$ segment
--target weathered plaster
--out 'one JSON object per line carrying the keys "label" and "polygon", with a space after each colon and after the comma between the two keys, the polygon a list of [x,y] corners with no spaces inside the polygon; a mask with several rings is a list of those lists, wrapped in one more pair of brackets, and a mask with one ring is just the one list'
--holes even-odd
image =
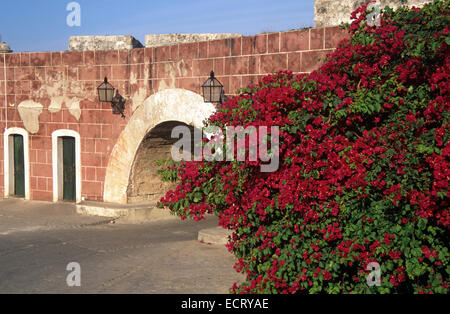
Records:
{"label": "weathered plaster", "polygon": [[177,86],[175,86],[175,81],[176,80],[172,79],[166,81],[165,79],[161,79],[160,83],[159,84],[158,90],[160,91],[168,89],[173,89]]}
{"label": "weathered plaster", "polygon": [[55,113],[59,112],[62,108],[62,104],[64,103],[70,114],[75,117],[76,120],[79,120],[81,115],[80,101],[81,101],[79,98],[75,97],[71,98],[66,96],[56,96],[58,97],[53,97],[51,98],[51,102],[48,108],[48,109],[51,113]]}
{"label": "weathered plaster", "polygon": [[145,100],[147,96],[147,90],[145,87],[141,87],[131,96],[132,102],[132,111],[134,112]]}
{"label": "weathered plaster", "polygon": [[37,78],[41,83],[39,90],[32,91],[32,96],[38,98],[50,98],[50,104],[48,108],[49,112],[54,113],[59,112],[64,104],[69,111],[69,112],[76,120],[80,120],[81,113],[80,102],[82,99],[75,97],[61,96],[66,95],[70,92],[72,94],[81,95],[85,94],[81,81],[70,81],[64,71],[54,71],[51,76],[40,76],[38,71],[36,74]]}
{"label": "weathered plaster", "polygon": [[50,97],[57,97],[65,94],[68,86],[68,82],[63,71],[57,71],[52,74],[52,78],[45,76],[43,77],[39,76],[39,73],[36,74],[36,78],[41,82],[41,87],[36,91],[32,91],[32,95],[33,95],[39,98]]}
{"label": "weathered plaster", "polygon": [[81,101],[79,98],[75,97],[68,99],[65,102],[66,107],[68,108],[70,114],[77,120],[79,120],[81,115],[80,102]]}
{"label": "weathered plaster", "polygon": [[189,66],[182,58],[182,60],[175,62],[166,63],[164,66],[164,71],[166,74],[166,78],[160,80],[159,86],[158,87],[158,91],[161,91],[167,89],[172,89],[176,88],[176,78],[179,77],[185,77],[188,75],[188,71],[190,70]]}
{"label": "weathered plaster", "polygon": [[193,92],[182,89],[168,89],[159,92],[151,96],[145,100],[144,104],[137,108],[126,127],[122,132],[117,142],[112,151],[106,171],[104,190],[104,202],[123,203],[127,203],[127,191],[131,170],[136,153],[143,139],[154,127],[163,122],[170,121],[179,121],[198,128],[202,128],[204,120],[210,116],[215,110],[214,104],[208,103],[204,103],[203,97]]}
{"label": "weathered plaster", "polygon": [[48,108],[48,110],[52,113],[56,113],[60,111],[65,100],[65,97],[63,96],[57,96],[59,97],[55,97],[51,98],[51,102]]}
{"label": "weathered plaster", "polygon": [[43,108],[43,105],[32,100],[25,100],[18,105],[19,114],[22,120],[26,130],[32,134],[36,134],[39,130],[39,116],[42,112]]}

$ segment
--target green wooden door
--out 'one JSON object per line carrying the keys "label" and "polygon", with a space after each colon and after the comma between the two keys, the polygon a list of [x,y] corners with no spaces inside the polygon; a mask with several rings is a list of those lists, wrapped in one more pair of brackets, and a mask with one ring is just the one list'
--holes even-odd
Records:
{"label": "green wooden door", "polygon": [[75,139],[72,137],[62,137],[63,147],[63,200],[68,201],[75,201],[76,182],[75,163]]}
{"label": "green wooden door", "polygon": [[22,135],[12,135],[14,144],[14,195],[20,197],[25,197],[25,182],[24,159],[24,143]]}

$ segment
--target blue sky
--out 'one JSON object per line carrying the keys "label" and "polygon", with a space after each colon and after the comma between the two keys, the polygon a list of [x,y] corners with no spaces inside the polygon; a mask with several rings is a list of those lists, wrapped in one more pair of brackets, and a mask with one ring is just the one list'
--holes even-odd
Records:
{"label": "blue sky", "polygon": [[70,12],[66,10],[67,4],[74,0],[2,0],[0,7],[0,33],[3,41],[7,42],[15,52],[36,51],[59,51],[66,50],[69,37],[76,35],[132,35],[145,44],[145,34],[186,33],[241,33],[245,35],[256,34],[262,32],[287,30],[304,27],[313,26],[314,10],[314,0],[127,0],[77,0],[81,7],[81,27],[69,27],[65,21]]}

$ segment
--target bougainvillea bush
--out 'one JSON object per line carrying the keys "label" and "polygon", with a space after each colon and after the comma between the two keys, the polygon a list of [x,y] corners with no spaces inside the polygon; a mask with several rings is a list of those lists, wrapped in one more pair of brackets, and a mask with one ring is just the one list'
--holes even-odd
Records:
{"label": "bougainvillea bush", "polygon": [[[160,202],[183,218],[203,219],[205,214],[214,213],[220,217],[220,225],[234,231],[227,247],[238,259],[235,269],[246,274],[246,280],[231,287],[234,293],[448,293],[449,275],[449,179],[450,173],[449,78],[450,66],[449,1],[435,1],[421,8],[383,9],[379,26],[369,26],[366,21],[367,6],[362,6],[353,13],[353,23],[347,27],[350,34],[328,58],[324,65],[310,75],[294,75],[288,72],[267,76],[260,83],[241,90],[240,94],[219,107],[217,112],[206,121],[209,126],[280,126],[279,170],[263,174],[260,170],[260,162],[249,161],[185,162],[169,169],[179,180],[176,190],[168,193]],[[370,271],[367,267],[373,261],[380,265],[381,285],[369,285],[367,281]]]}

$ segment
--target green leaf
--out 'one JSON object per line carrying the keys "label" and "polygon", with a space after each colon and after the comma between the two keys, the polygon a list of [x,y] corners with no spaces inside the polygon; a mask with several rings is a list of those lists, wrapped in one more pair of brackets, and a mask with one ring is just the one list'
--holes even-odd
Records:
{"label": "green leaf", "polygon": [[194,195],[194,197],[193,201],[196,203],[198,203],[202,198],[202,194],[200,192],[196,192]]}
{"label": "green leaf", "polygon": [[421,257],[422,255],[422,250],[419,248],[413,248],[411,251],[412,255],[415,257]]}

